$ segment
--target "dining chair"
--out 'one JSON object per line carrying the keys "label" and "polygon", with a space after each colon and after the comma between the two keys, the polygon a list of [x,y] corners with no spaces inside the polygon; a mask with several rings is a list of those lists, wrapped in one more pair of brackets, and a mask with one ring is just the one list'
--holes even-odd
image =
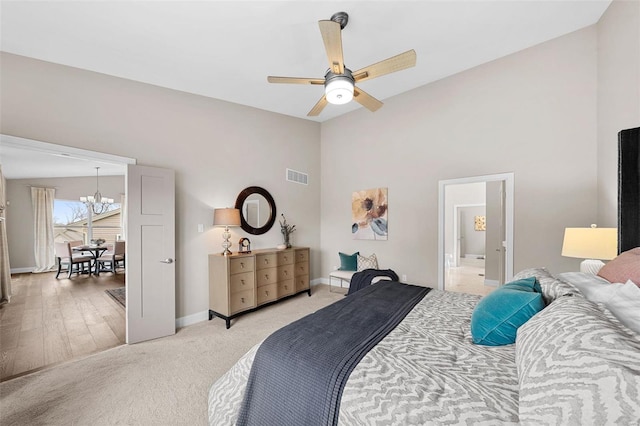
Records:
{"label": "dining chair", "polygon": [[[101,256],[97,259],[98,264],[96,273],[97,271],[98,275],[100,271],[116,273],[116,268],[120,266],[123,268],[126,268],[126,264],[125,253],[126,250],[125,241],[116,241],[114,245],[113,252],[106,252]],[[107,264],[109,266],[107,269]]]}
{"label": "dining chair", "polygon": [[78,251],[74,250],[73,251],[74,247],[78,247],[84,245],[84,242],[81,240],[74,240],[68,242],[71,248],[72,252],[72,257],[85,256],[91,254],[84,251]]}
{"label": "dining chair", "polygon": [[79,254],[73,255],[70,242],[56,242],[54,247],[58,265],[57,273],[55,278],[57,279],[62,269],[63,264],[66,265],[68,272],[68,278],[71,278],[72,273],[80,273],[85,271],[85,263],[89,271],[91,267],[92,256]]}

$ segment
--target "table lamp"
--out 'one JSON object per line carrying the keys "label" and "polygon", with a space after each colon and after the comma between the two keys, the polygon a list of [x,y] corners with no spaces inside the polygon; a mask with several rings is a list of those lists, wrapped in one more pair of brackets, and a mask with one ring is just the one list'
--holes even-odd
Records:
{"label": "table lamp", "polygon": [[222,235],[224,240],[222,244],[224,251],[221,253],[226,256],[233,253],[228,249],[232,244],[229,240],[230,236],[229,229],[230,226],[241,226],[240,212],[239,209],[231,208],[221,208],[219,209],[214,209],[214,226],[220,227],[224,226],[225,229]]}
{"label": "table lamp", "polygon": [[601,260],[610,260],[617,256],[617,228],[597,228],[597,225],[592,224],[590,228],[566,228],[565,230],[562,251],[562,256],[585,259],[580,266],[580,272],[590,273],[595,275],[604,264]]}

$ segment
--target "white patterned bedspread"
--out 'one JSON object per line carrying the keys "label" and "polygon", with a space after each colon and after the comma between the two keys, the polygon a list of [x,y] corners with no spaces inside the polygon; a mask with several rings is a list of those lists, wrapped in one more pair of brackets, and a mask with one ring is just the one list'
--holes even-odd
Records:
{"label": "white patterned bedspread", "polygon": [[[471,340],[469,323],[472,310],[481,297],[465,294],[440,291],[433,289],[407,316],[404,321],[366,355],[352,373],[344,389],[340,410],[339,423],[343,425],[468,424],[518,424],[518,387],[514,345],[491,347],[475,345]],[[257,346],[239,360],[237,364],[211,387],[209,394],[209,424],[217,426],[234,424],[255,353]]]}

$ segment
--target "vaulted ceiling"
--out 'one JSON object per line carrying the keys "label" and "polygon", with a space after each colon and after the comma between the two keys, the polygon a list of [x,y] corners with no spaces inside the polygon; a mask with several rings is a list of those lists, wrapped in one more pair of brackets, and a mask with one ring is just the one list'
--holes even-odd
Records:
{"label": "vaulted ceiling", "polygon": [[0,50],[7,52],[241,104],[301,118],[323,121],[362,107],[355,102],[345,105],[329,105],[318,117],[310,118],[305,115],[323,94],[323,86],[267,84],[266,75],[310,77],[324,77],[328,64],[317,22],[345,10],[351,19],[342,33],[345,64],[354,70],[410,49],[417,51],[416,67],[361,83],[361,89],[381,100],[596,23],[611,0],[579,1],[510,0],[494,1],[444,1],[435,1],[132,1],[1,1]]}

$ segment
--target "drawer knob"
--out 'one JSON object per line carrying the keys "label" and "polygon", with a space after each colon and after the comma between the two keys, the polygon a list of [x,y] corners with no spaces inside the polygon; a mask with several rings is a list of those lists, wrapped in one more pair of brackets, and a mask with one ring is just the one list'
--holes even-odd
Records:
{"label": "drawer knob", "polygon": [[265,291],[265,295],[268,296],[269,294],[269,292],[267,291]]}
{"label": "drawer knob", "polygon": [[265,279],[268,280],[269,279],[269,275],[267,274],[265,274]]}
{"label": "drawer knob", "polygon": [[264,261],[265,264],[268,264],[269,263],[267,258],[265,258]]}
{"label": "drawer knob", "polygon": [[241,262],[240,265],[241,265],[241,269],[244,269],[244,263]]}
{"label": "drawer knob", "polygon": [[284,275],[288,275],[288,271],[286,270],[282,271],[284,272]]}
{"label": "drawer knob", "polygon": [[243,279],[241,279],[241,282],[243,286],[245,284],[245,280]]}
{"label": "drawer knob", "polygon": [[245,303],[245,299],[243,296],[241,299],[242,304],[243,303]]}
{"label": "drawer knob", "polygon": [[288,288],[288,286],[286,285],[284,287],[286,291]]}
{"label": "drawer knob", "polygon": [[284,256],[284,260],[287,261],[287,256]]}

